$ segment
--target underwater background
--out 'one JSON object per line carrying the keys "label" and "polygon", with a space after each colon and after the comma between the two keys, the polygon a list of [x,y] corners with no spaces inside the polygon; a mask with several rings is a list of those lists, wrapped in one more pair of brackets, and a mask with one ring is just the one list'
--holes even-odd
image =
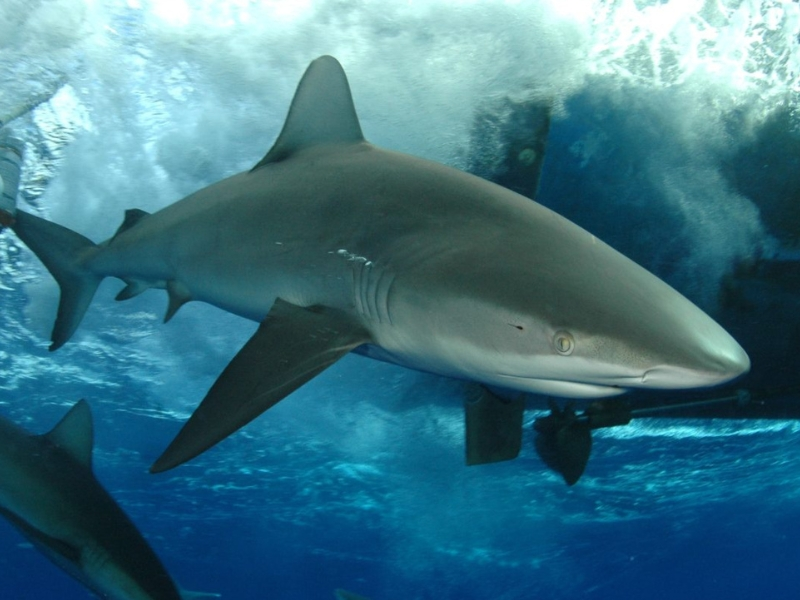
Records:
{"label": "underwater background", "polygon": [[[162,326],[167,297],[156,290],[124,303],[113,302],[121,283],[105,281],[73,340],[54,354],[46,350],[59,292],[49,274],[12,233],[0,233],[0,412],[33,433],[46,432],[79,397],[90,401],[96,420],[95,469],[98,477],[141,529],[180,586],[237,599],[332,598],[337,587],[375,599],[793,598],[800,586],[800,426],[800,248],[800,3],[787,0],[354,1],[338,0],[1,0],[0,5],[0,121],[26,144],[19,204],[98,241],[112,236],[128,207],[152,211],[260,161],[276,137],[298,80],[310,60],[331,53],[344,64],[366,138],[379,145],[466,169],[533,196],[527,176],[537,106],[550,105],[552,117],[537,200],[587,229],[666,280],[725,326],[751,355],[752,373],[725,389],[705,391],[704,397],[727,396],[741,389],[783,404],[770,420],[644,419],[596,433],[592,459],[582,480],[570,489],[535,456],[531,426],[545,399],[530,398],[523,451],[517,461],[465,468],[461,383],[350,355],[238,433],[188,464],[158,476],[146,472],[257,324],[193,302]],[[4,521],[0,525],[0,591],[8,599],[87,599],[88,591],[53,566]]]}

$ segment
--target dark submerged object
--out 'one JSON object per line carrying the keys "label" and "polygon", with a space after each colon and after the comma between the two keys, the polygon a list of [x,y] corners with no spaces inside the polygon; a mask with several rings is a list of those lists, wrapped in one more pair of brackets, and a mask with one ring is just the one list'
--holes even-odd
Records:
{"label": "dark submerged object", "polygon": [[568,404],[563,408],[554,402],[550,401],[550,414],[536,419],[533,425],[535,433],[534,444],[538,455],[548,467],[562,476],[567,485],[574,485],[583,474],[591,454],[592,444],[591,432],[597,429],[627,425],[635,418],[677,418],[800,420],[800,404],[797,399],[800,389],[793,387],[752,392],[744,389],[729,391],[717,397],[700,397],[677,402],[649,398],[629,399],[616,398],[599,400],[588,404],[582,412],[577,413],[572,405]]}

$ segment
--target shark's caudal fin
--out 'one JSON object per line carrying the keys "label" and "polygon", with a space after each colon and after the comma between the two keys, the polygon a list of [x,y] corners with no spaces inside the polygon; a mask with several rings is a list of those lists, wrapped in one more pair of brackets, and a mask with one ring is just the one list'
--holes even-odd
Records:
{"label": "shark's caudal fin", "polygon": [[347,79],[342,67],[336,59],[330,56],[322,56],[313,61],[306,70],[298,86],[282,130],[276,142],[263,159],[255,166],[254,170],[266,164],[286,159],[294,153],[307,147],[323,144],[357,143],[364,140]]}
{"label": "shark's caudal fin", "polygon": [[95,244],[83,236],[67,228],[27,213],[17,210],[12,228],[20,239],[32,250],[50,272],[59,284],[61,293],[58,311],[51,337],[50,351],[58,349],[71,337],[80,323],[102,278],[97,276],[81,267],[81,260],[89,252],[97,248]]}
{"label": "shark's caudal fin", "polygon": [[225,369],[191,417],[168,447],[149,470],[153,473],[165,471],[181,464],[205,451],[255,418],[355,348],[371,341],[369,333],[344,312],[324,307],[303,308],[278,299],[257,331]]}

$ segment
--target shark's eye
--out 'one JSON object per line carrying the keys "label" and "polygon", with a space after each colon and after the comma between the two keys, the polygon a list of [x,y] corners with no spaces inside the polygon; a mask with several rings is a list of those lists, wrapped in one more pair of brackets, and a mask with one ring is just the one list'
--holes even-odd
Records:
{"label": "shark's eye", "polygon": [[560,354],[564,356],[570,355],[574,351],[575,344],[573,336],[568,331],[560,330],[554,334],[553,343],[556,351]]}

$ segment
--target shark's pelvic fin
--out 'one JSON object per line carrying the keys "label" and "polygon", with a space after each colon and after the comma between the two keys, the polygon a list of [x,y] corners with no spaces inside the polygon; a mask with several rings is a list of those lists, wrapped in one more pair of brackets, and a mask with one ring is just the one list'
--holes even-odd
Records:
{"label": "shark's pelvic fin", "polygon": [[331,56],[322,56],[311,63],[302,78],[295,93],[283,128],[276,142],[263,159],[255,166],[254,170],[268,163],[286,159],[295,152],[305,148],[320,144],[354,143],[364,141],[363,136],[352,98],[347,78],[339,62]]}
{"label": "shark's pelvic fin", "polygon": [[205,451],[252,420],[355,348],[371,341],[369,333],[354,319],[342,311],[325,307],[303,308],[278,299],[254,335],[228,365],[212,387],[205,398],[166,450],[149,470],[154,473],[165,471],[181,464]]}
{"label": "shark's pelvic fin", "polygon": [[52,333],[50,350],[54,351],[68,341],[80,323],[102,279],[82,267],[82,259],[97,248],[95,244],[83,236],[67,228],[18,210],[12,228],[20,239],[32,250],[54,277],[60,286],[60,301],[56,319]]}
{"label": "shark's pelvic fin", "polygon": [[80,400],[75,404],[50,432],[44,434],[52,443],[65,451],[86,468],[91,469],[92,465],[93,435],[93,420],[89,404],[84,400]]}
{"label": "shark's pelvic fin", "polygon": [[175,281],[169,281],[166,286],[169,300],[167,311],[164,318],[164,323],[168,323],[181,307],[192,299],[189,291],[187,287],[180,283]]}
{"label": "shark's pelvic fin", "polygon": [[466,442],[466,464],[470,466],[515,459],[521,450],[524,404],[524,400],[520,398],[508,400],[499,397],[482,387],[481,393],[477,400],[465,400]]}

